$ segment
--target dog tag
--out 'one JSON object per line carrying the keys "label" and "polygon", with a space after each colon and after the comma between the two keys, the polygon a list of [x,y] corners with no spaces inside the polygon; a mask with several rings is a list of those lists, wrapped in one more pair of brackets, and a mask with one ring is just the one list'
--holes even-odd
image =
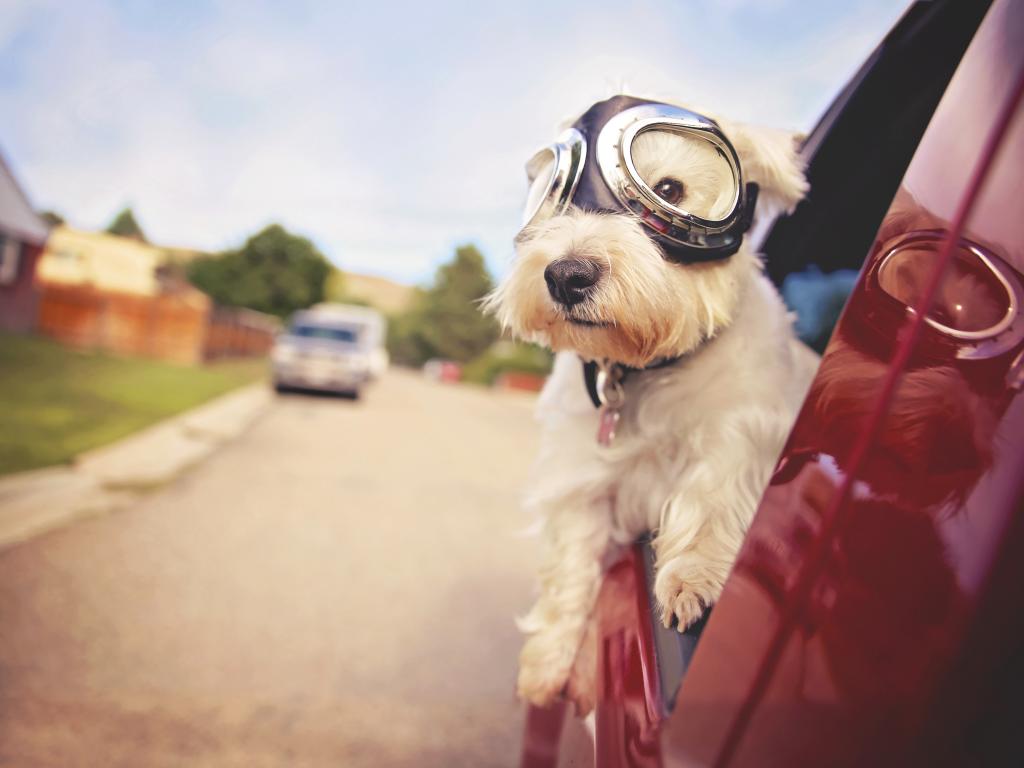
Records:
{"label": "dog tag", "polygon": [[597,435],[597,440],[600,445],[607,447],[613,442],[621,414],[619,409],[611,407],[605,406],[601,408],[599,419],[599,427]]}

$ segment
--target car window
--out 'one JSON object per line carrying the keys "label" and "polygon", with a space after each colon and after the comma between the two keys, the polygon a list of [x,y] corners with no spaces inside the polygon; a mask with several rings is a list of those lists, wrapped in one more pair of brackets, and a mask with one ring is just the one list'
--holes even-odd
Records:
{"label": "car window", "polygon": [[780,218],[761,244],[768,273],[798,317],[796,329],[802,340],[822,352],[871,246],[875,234],[943,93],[990,3],[980,2],[915,2],[842,91],[803,143],[801,154],[806,159],[810,193],[791,216]]}
{"label": "car window", "polygon": [[292,328],[291,335],[307,338],[314,338],[355,344],[359,338],[359,329],[354,326],[323,326],[307,324],[302,324]]}

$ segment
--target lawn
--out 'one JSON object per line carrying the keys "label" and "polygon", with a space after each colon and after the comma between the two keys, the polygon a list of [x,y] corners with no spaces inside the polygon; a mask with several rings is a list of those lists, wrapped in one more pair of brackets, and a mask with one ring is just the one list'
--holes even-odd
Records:
{"label": "lawn", "polygon": [[46,339],[0,334],[0,474],[67,462],[80,453],[115,440],[242,385],[259,380],[266,375],[266,361],[249,359],[192,367],[142,359],[117,357],[102,353],[73,350]]}

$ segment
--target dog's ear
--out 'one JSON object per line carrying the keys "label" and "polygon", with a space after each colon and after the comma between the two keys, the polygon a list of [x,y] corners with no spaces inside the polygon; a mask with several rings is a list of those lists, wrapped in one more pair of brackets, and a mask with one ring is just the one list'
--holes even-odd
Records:
{"label": "dog's ear", "polygon": [[722,129],[733,144],[740,158],[745,182],[756,182],[759,186],[759,200],[775,212],[791,212],[808,191],[809,186],[804,175],[804,164],[797,151],[801,136],[791,132],[739,123],[722,123]]}

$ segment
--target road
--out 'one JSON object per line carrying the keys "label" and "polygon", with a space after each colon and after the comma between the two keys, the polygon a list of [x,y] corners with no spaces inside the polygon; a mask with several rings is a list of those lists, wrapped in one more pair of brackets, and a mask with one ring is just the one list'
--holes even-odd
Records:
{"label": "road", "polygon": [[529,523],[517,506],[537,440],[531,397],[429,383],[412,374],[395,372],[382,379],[361,401],[294,395],[282,397],[246,433],[202,464],[127,510],[88,518],[0,553],[0,766],[494,766],[516,764],[522,720],[513,692],[518,636],[512,617],[528,605],[539,543],[517,534]]}

